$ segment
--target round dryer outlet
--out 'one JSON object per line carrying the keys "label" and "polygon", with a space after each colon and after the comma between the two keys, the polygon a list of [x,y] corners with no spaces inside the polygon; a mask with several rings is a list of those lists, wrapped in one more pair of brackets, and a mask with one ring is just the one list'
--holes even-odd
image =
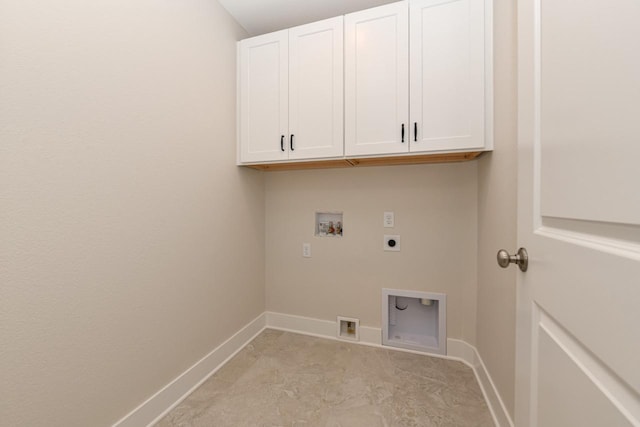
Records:
{"label": "round dryer outlet", "polygon": [[400,236],[398,235],[384,235],[383,243],[383,247],[384,251],[400,251]]}

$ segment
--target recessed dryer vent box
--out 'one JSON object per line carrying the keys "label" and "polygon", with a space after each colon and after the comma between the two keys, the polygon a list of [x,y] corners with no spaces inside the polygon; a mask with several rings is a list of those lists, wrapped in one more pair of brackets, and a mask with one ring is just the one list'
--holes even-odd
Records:
{"label": "recessed dryer vent box", "polygon": [[446,354],[446,294],[390,289],[382,289],[382,309],[383,329],[382,344],[385,345],[438,354]]}

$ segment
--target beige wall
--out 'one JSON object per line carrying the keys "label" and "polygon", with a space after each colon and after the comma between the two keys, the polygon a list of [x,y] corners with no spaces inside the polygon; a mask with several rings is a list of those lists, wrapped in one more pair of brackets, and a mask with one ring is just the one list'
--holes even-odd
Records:
{"label": "beige wall", "polygon": [[31,0],[0,0],[0,353],[0,424],[10,426],[102,426],[115,422],[264,310],[264,185],[261,173],[235,167],[235,42],[243,33],[215,0],[111,0],[47,2]]}
{"label": "beige wall", "polygon": [[[459,164],[403,166],[266,173],[266,280],[267,310],[334,321],[337,315],[359,318],[363,325],[381,327],[381,287],[444,292],[448,295],[448,336],[475,342],[475,309],[477,238],[477,162]],[[314,212],[323,210],[344,211],[344,238],[314,237]],[[383,234],[399,234],[401,238],[401,252],[383,252]],[[395,229],[383,228],[383,211],[395,211]],[[302,258],[302,242],[312,243],[312,258]]]}
{"label": "beige wall", "polygon": [[[510,412],[514,409],[515,269],[501,270],[494,264],[497,248],[516,249],[516,177],[515,6],[510,2],[495,2],[496,151],[471,163],[455,164],[263,173],[235,167],[235,41],[244,33],[216,2],[205,0],[69,1],[49,4],[32,0],[0,0],[0,375],[0,420],[8,425],[107,425],[116,421],[264,310],[335,320],[336,315],[360,317],[363,325],[380,327],[380,288],[387,287],[447,292],[449,337],[461,338],[477,346]],[[313,237],[313,215],[316,210],[340,210],[345,212],[345,238],[339,239]],[[382,252],[382,234],[401,234],[401,253]],[[382,212],[395,210],[396,228],[382,228]],[[312,243],[312,259],[301,258],[302,242]]]}
{"label": "beige wall", "polygon": [[495,257],[498,250],[504,248],[513,253],[517,248],[516,228],[517,174],[517,146],[516,33],[515,2],[511,1],[494,2],[495,40],[494,44],[495,118],[495,148],[492,153],[484,156],[478,162],[479,175],[478,238],[478,282],[477,347],[507,408],[513,417],[514,409],[515,365],[515,352],[516,268],[502,269],[498,267]]}

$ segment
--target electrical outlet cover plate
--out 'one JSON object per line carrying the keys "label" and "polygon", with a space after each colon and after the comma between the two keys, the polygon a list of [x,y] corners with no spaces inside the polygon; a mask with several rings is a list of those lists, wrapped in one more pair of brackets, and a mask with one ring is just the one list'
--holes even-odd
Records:
{"label": "electrical outlet cover plate", "polygon": [[383,247],[384,251],[395,251],[399,252],[400,250],[400,236],[398,235],[384,235],[383,238]]}

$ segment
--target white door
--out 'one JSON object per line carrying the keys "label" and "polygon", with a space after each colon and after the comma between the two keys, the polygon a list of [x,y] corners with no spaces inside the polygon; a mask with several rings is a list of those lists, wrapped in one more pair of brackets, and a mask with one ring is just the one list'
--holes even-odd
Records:
{"label": "white door", "polygon": [[289,138],[289,159],[301,159],[335,157],[343,155],[343,51],[343,16],[338,17],[289,29]]}
{"label": "white door", "polygon": [[518,274],[518,297],[516,400],[516,426],[599,427],[640,425],[640,166],[640,3],[636,0],[611,0],[606,2],[593,0],[519,0],[519,177],[518,242],[529,251],[529,272]]}
{"label": "white door", "polygon": [[414,152],[479,148],[484,147],[485,123],[485,8],[485,0],[412,0],[410,10],[410,95],[411,135],[410,150]]}
{"label": "white door", "polygon": [[345,16],[345,152],[346,156],[385,154],[409,152],[409,119],[408,24],[408,2],[404,1],[350,14]]}
{"label": "white door", "polygon": [[288,135],[288,31],[281,31],[241,41],[238,45],[240,106],[239,123],[239,162],[252,162],[282,160],[287,158],[286,140]]}

